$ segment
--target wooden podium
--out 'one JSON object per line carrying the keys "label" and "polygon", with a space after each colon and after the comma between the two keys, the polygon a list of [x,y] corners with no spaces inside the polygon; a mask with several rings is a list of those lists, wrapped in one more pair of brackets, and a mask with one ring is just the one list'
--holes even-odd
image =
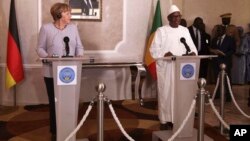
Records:
{"label": "wooden podium", "polygon": [[[57,141],[64,141],[69,135],[76,127],[77,126],[78,110],[79,103],[80,87],[81,82],[82,62],[87,59],[83,58],[42,58],[40,59],[46,60],[50,62],[52,62],[53,73],[54,83],[55,99],[56,113],[57,137]],[[76,140],[76,136],[74,135],[70,140],[70,141],[74,141]]]}
{"label": "wooden podium", "polygon": [[[174,80],[174,106],[173,123],[174,125],[173,130],[159,131],[153,132],[153,141],[159,138],[163,140],[165,140],[171,137],[179,128],[183,121],[187,115],[191,106],[192,102],[194,98],[197,93],[198,87],[197,83],[198,79],[200,62],[200,59],[210,58],[216,56],[170,56],[172,57],[168,57],[158,58],[157,61],[161,61],[161,63],[173,63]],[[194,109],[189,119],[183,129],[176,138],[175,141],[193,141],[197,140],[197,131],[193,129],[194,125],[194,115],[195,111]],[[210,137],[205,137],[206,140],[212,140],[208,138]]]}

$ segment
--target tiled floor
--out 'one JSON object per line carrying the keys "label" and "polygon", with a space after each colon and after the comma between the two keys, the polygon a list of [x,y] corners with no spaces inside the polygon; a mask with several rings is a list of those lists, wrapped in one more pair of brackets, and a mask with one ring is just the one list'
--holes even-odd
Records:
{"label": "tiled floor", "polygon": [[[7,141],[7,140],[14,141],[46,141],[50,140],[50,135],[48,131],[48,106],[41,106],[32,106],[8,108],[4,110],[0,110],[0,140]],[[137,141],[141,140],[146,141],[151,140],[151,132],[159,130],[159,122],[157,116],[157,107],[155,99],[148,101],[150,102],[142,108],[135,100],[129,101],[131,100],[122,101],[122,103],[116,105],[115,109],[121,120],[125,123],[126,131],[130,131],[130,133],[134,135],[134,137],[138,136]],[[225,103],[225,114],[224,119],[227,124],[250,124],[250,118],[245,117],[250,115],[250,107],[247,106],[247,101],[249,93],[249,85],[233,85],[233,94],[240,108],[245,112],[246,116],[240,113],[236,107],[233,102],[229,102]],[[97,113],[93,112],[88,120],[84,125],[79,132],[79,138],[83,138],[86,136],[95,140],[96,136],[96,114]],[[118,135],[121,134],[113,120],[111,115],[106,112],[104,113],[108,114],[105,118],[106,129],[105,134],[107,138],[119,141],[124,139],[118,138],[114,139],[114,133]],[[212,109],[210,105],[205,105],[205,123],[213,127],[218,127],[218,132],[212,134],[219,134],[219,121]],[[213,93],[214,85],[209,85],[204,88],[211,93]],[[220,104],[220,100],[217,98],[214,102],[217,109],[219,110]],[[80,111],[86,111],[87,105],[85,105],[85,109],[80,109]],[[215,138],[215,141],[222,141],[221,139]],[[110,138],[106,135],[113,135]],[[97,111],[94,108],[93,111]],[[150,101],[152,101],[151,105]]]}
{"label": "tiled floor", "polygon": [[[249,89],[249,85],[233,85],[232,88],[233,93],[235,100],[239,107],[244,113],[241,113],[232,100],[232,102],[226,102],[225,104],[224,115],[224,119],[225,121],[228,125],[233,124],[246,124],[250,125],[250,107],[248,107],[247,102],[248,104]],[[210,105],[206,105],[205,108],[205,122],[210,125],[214,127],[218,127],[218,131],[219,129],[219,121],[215,114]],[[220,109],[220,99],[216,99],[215,98],[214,103],[219,113]],[[206,89],[207,90],[212,94],[215,86],[213,85],[208,85]]]}

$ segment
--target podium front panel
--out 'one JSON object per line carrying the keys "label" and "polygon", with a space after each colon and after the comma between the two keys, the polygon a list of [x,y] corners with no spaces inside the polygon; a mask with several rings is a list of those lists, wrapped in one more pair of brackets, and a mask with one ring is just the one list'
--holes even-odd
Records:
{"label": "podium front panel", "polygon": [[[170,88],[174,90],[173,91],[174,95],[172,99],[174,102],[172,106],[173,106],[173,122],[174,124],[173,131],[171,131],[171,134],[176,132],[180,127],[187,115],[191,107],[191,105],[197,93],[198,87],[197,82],[198,82],[200,62],[200,59],[203,59],[217,57],[216,55],[205,55],[203,56],[175,56],[163,57],[157,58],[157,61],[165,61],[165,63],[172,63],[172,72],[173,70],[172,77],[171,75],[173,82],[173,86]],[[194,135],[194,118],[195,108],[194,108],[186,124],[178,135],[177,140],[191,139]]]}
{"label": "podium front panel", "polygon": [[[66,60],[56,60],[58,61],[53,61],[53,73],[54,83],[55,99],[56,111],[57,137],[57,141],[60,141],[65,140],[68,135],[75,129],[77,125],[78,111],[79,101],[81,78],[82,61]],[[73,136],[70,141],[75,141],[76,136]]]}
{"label": "podium front panel", "polygon": [[[198,58],[194,58],[191,57],[187,58],[176,58],[175,63],[175,68],[174,66],[175,72],[175,84],[174,89],[175,93],[174,98],[174,118],[173,116],[174,122],[174,126],[173,131],[175,132],[180,126],[187,115],[191,106],[191,104],[197,92],[198,87],[197,84],[198,77],[199,73],[200,59]],[[183,129],[178,136],[179,137],[191,137],[193,134],[194,118],[194,114],[195,110],[193,110],[191,116],[187,122]]]}

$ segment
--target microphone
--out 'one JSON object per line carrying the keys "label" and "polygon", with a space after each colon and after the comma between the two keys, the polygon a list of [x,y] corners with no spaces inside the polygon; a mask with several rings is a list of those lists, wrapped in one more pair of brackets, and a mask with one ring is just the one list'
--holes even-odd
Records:
{"label": "microphone", "polygon": [[70,52],[69,45],[69,41],[70,41],[69,37],[65,36],[63,39],[63,40],[65,43],[65,45],[66,55],[62,57],[71,57],[73,56],[69,56],[69,50]]}
{"label": "microphone", "polygon": [[186,49],[186,54],[189,54],[187,53],[191,51],[189,46],[188,46],[184,37],[181,37],[180,40],[181,43],[183,43]]}

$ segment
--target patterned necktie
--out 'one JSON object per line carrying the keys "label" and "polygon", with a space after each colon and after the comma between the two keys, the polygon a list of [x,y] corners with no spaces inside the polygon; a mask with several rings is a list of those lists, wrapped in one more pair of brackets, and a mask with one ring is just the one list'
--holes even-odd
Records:
{"label": "patterned necktie", "polygon": [[221,39],[223,38],[219,37],[217,42],[217,46],[220,47],[221,45]]}
{"label": "patterned necktie", "polygon": [[198,50],[198,29],[196,29],[195,40],[195,44]]}

